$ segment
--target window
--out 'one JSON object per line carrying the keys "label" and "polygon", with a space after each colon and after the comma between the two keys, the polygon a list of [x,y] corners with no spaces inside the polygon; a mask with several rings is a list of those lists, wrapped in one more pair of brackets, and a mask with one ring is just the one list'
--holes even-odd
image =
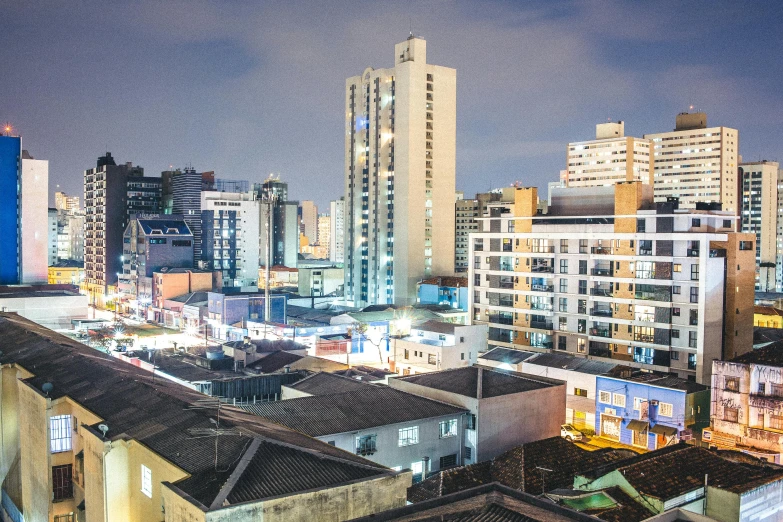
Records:
{"label": "window", "polygon": [[764,395],[766,392],[765,387],[765,383],[761,382],[759,382],[758,385],[758,394],[760,395]]}
{"label": "window", "polygon": [[723,228],[730,228],[732,227],[732,223],[731,220],[723,220]]}
{"label": "window", "polygon": [[580,353],[585,353],[586,349],[586,340],[583,338],[578,338],[577,341],[577,352]]}
{"label": "window", "polygon": [[611,404],[611,393],[607,391],[599,391],[599,402],[602,403],[607,404]]}
{"label": "window", "polygon": [[752,250],[753,248],[753,242],[751,241],[740,241],[739,244],[739,250]]}
{"label": "window", "polygon": [[558,324],[558,329],[561,331],[566,331],[568,330],[567,325],[567,317],[559,317],[558,320],[559,326]]}
{"label": "window", "polygon": [[376,443],[376,434],[371,435],[357,436],[356,439],[356,451],[357,455],[365,456],[374,454],[377,450]]}
{"label": "window", "polygon": [[688,369],[693,370],[697,369],[696,368],[697,363],[696,354],[688,354]]}
{"label": "window", "polygon": [[586,333],[587,329],[586,328],[586,319],[578,319],[577,322],[577,332],[580,333]]}
{"label": "window", "polygon": [[633,409],[639,411],[641,410],[641,406],[642,402],[646,402],[646,399],[644,399],[640,397],[634,397],[633,405]]}
{"label": "window", "polygon": [[[670,354],[670,356],[671,360],[675,360],[675,361],[679,360],[679,352],[674,350],[672,350]],[[672,337],[674,337],[674,329],[672,332]],[[679,332],[677,329],[677,337],[679,337]]]}
{"label": "window", "polygon": [[559,280],[559,286],[560,290],[558,290],[562,293],[567,293],[568,291],[568,280],[564,278],[563,278]]}
{"label": "window", "polygon": [[783,397],[783,385],[771,383],[771,386],[770,395],[777,397]]}
{"label": "window", "polygon": [[691,280],[698,281],[699,279],[699,265],[695,263],[691,265]]}
{"label": "window", "polygon": [[[777,414],[770,414],[769,419],[769,427],[772,429],[783,430],[783,415]],[[762,414],[763,416],[763,411]]]}
{"label": "window", "polygon": [[735,392],[739,392],[739,388],[740,382],[739,378],[733,377],[725,377],[724,382],[724,390]]}
{"label": "window", "polygon": [[637,231],[638,233],[642,233],[646,232],[646,220],[637,218]]}
{"label": "window", "polygon": [[51,452],[56,453],[68,451],[71,451],[72,447],[71,432],[71,416],[69,415],[50,416],[50,422]]}
{"label": "window", "polygon": [[69,465],[54,466],[52,467],[53,489],[53,499],[55,502],[67,499],[73,498],[72,465],[68,464]]}
{"label": "window", "polygon": [[461,353],[460,354],[460,360],[464,360],[464,352],[463,352]]}
{"label": "window", "polygon": [[574,395],[577,396],[583,397],[587,397],[587,391],[586,389],[574,388]]}
{"label": "window", "polygon": [[443,469],[455,466],[457,462],[457,455],[455,454],[440,457],[440,468]]}
{"label": "window", "polygon": [[469,459],[468,460],[472,459],[472,448],[470,447],[464,447],[464,451],[465,459]]}
{"label": "window", "polygon": [[404,351],[404,359],[409,359],[410,357],[409,351],[410,350],[406,349]]}
{"label": "window", "polygon": [[562,312],[567,312],[567,298],[563,297],[559,298],[559,311]]}
{"label": "window", "polygon": [[399,433],[398,446],[400,447],[418,444],[419,442],[418,426],[411,427],[399,429]]}
{"label": "window", "polygon": [[476,428],[477,423],[477,419],[475,414],[470,414],[467,418],[467,420],[465,428],[468,429],[475,430]]}
{"label": "window", "polygon": [[452,437],[457,435],[457,419],[450,419],[452,420],[442,421],[439,424],[439,438],[445,438]]}
{"label": "window", "polygon": [[558,350],[564,351],[567,350],[567,340],[566,336],[558,336],[558,347],[557,345]]}
{"label": "window", "polygon": [[700,218],[693,218],[692,221],[692,227],[696,227],[697,228],[701,226],[701,222]]}
{"label": "window", "polygon": [[692,348],[696,348],[698,347],[698,343],[697,332],[695,331],[690,331],[689,334],[689,347]]}
{"label": "window", "polygon": [[677,263],[673,264],[673,272],[678,273],[682,272],[681,271],[682,265]]}
{"label": "window", "polygon": [[437,363],[435,354],[428,354],[428,364],[432,365],[436,365]]}
{"label": "window", "polygon": [[679,295],[681,292],[681,287],[679,286],[673,286],[672,289],[672,294],[674,294]]}
{"label": "window", "polygon": [[613,405],[618,407],[622,407],[624,408],[626,403],[626,399],[625,395],[616,393],[612,393],[613,399]]}
{"label": "window", "polygon": [[579,242],[579,253],[583,253],[581,254],[587,253],[588,244],[588,240],[586,239],[580,239]]}
{"label": "window", "polygon": [[661,416],[668,417],[672,417],[673,415],[673,405],[669,403],[665,403],[661,402],[660,404],[659,402],[659,408],[658,412]]}
{"label": "window", "polygon": [[566,259],[561,259],[560,262],[560,273],[563,274],[567,274],[568,272],[568,260]]}
{"label": "window", "polygon": [[694,287],[690,288],[690,302],[693,303],[698,303],[698,287]]}
{"label": "window", "polygon": [[738,422],[738,408],[732,408],[724,407],[723,420],[736,423]]}
{"label": "window", "polygon": [[675,316],[680,316],[680,308],[676,307],[674,308],[672,308],[672,315]]}
{"label": "window", "polygon": [[142,464],[141,467],[141,490],[144,494],[150,498],[152,497],[152,474],[150,469]]}
{"label": "window", "polygon": [[[586,308],[587,304],[587,300],[579,299],[578,302],[578,309],[577,313],[580,314],[585,314],[587,313]],[[585,332],[581,332],[579,333],[583,333]]]}
{"label": "window", "polygon": [[560,242],[560,253],[568,253],[568,239],[561,239]]}
{"label": "window", "polygon": [[698,310],[694,309],[690,310],[689,317],[689,325],[694,326],[698,325]]}
{"label": "window", "polygon": [[578,283],[578,293],[581,295],[586,295],[587,293],[587,280],[579,280]]}
{"label": "window", "polygon": [[579,266],[578,271],[579,269],[579,274],[586,275],[587,273],[587,260],[579,260]]}

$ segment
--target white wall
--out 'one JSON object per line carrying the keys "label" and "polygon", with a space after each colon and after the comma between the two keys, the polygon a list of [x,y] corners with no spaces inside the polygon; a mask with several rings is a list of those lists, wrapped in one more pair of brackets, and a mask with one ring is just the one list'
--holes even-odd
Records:
{"label": "white wall", "polygon": [[46,283],[48,279],[48,249],[49,243],[48,224],[48,161],[22,158],[21,214],[21,264],[22,268],[21,283]]}
{"label": "white wall", "polygon": [[20,298],[0,298],[0,310],[19,313],[19,315],[51,329],[71,329],[71,319],[87,318],[88,296],[84,295],[53,296]]}

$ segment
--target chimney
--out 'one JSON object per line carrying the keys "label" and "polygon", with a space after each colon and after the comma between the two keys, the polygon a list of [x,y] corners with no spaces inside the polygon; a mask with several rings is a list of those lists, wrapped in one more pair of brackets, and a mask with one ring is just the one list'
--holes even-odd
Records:
{"label": "chimney", "polygon": [[478,369],[477,380],[477,399],[482,399],[483,379],[483,369],[479,367]]}
{"label": "chimney", "polygon": [[423,482],[426,478],[426,476],[429,460],[431,459],[427,456],[424,456],[422,460],[423,462],[422,471],[422,475],[421,479]]}

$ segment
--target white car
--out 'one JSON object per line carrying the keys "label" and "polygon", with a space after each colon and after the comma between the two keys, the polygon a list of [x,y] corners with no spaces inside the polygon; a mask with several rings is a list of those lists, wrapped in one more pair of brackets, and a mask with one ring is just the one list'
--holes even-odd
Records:
{"label": "white car", "polygon": [[583,434],[572,426],[568,424],[563,424],[565,425],[561,425],[561,437],[562,437],[571,442],[576,441],[581,441],[583,438]]}

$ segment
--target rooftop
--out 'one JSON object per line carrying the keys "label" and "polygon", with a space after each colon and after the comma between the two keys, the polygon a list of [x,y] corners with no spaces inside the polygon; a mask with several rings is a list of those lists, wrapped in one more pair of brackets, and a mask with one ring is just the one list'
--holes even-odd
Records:
{"label": "rooftop", "polygon": [[772,482],[783,480],[783,468],[760,464],[751,464],[744,458],[734,458],[731,452],[717,452],[694,446],[681,443],[676,445],[597,468],[583,474],[587,479],[596,479],[616,470],[637,492],[666,501],[704,486],[705,474],[710,486],[736,493],[743,493]]}
{"label": "rooftop", "polygon": [[415,330],[419,330],[450,335],[454,335],[456,328],[464,326],[456,324],[433,320],[429,320],[410,329]]}
{"label": "rooftop", "polygon": [[758,364],[772,366],[783,367],[783,340],[778,340],[759,348],[755,348],[750,351],[736,357],[729,362],[747,364]]}
{"label": "rooftop", "polygon": [[512,372],[508,372],[481,366],[466,367],[401,377],[396,378],[415,384],[473,398],[478,398],[478,388],[479,372],[482,376],[481,397],[488,398],[563,385],[563,382],[543,377]]}
{"label": "rooftop", "polygon": [[358,365],[345,370],[339,370],[331,373],[343,376],[366,382],[380,381],[385,379],[390,376],[395,376],[399,374],[385,369],[372,367],[370,366]]}
{"label": "rooftop", "polygon": [[[220,471],[215,471],[215,441],[211,436],[193,437],[193,430],[211,429],[216,411],[199,407],[205,396],[178,384],[162,379],[153,382],[145,371],[101,353],[14,314],[0,313],[0,335],[4,340],[0,364],[15,364],[33,373],[25,382],[40,393],[44,383],[52,383],[53,389],[49,394],[53,401],[67,396],[95,414],[108,428],[106,439],[134,439],[191,475],[173,485],[207,511],[219,493],[227,494],[228,503],[262,499],[340,485],[352,480],[381,476],[391,472],[359,457],[229,406],[222,407],[220,413],[221,428],[237,430],[233,435],[221,435],[217,458]],[[251,462],[236,482],[228,480],[243,459]],[[84,427],[95,436],[101,436],[96,424]]]}
{"label": "rooftop", "polygon": [[160,273],[164,274],[169,273],[212,273],[212,270],[206,270],[194,268],[167,267],[162,267],[158,269],[153,273]]}
{"label": "rooftop", "polygon": [[359,380],[339,375],[335,373],[318,372],[306,378],[288,386],[288,387],[310,395],[324,395],[354,391],[361,391],[367,389],[368,384]]}
{"label": "rooftop", "polygon": [[49,268],[84,268],[84,262],[75,260],[60,260],[49,266]]}
{"label": "rooftop", "polygon": [[203,302],[208,301],[208,292],[193,292],[174,297],[167,299],[169,301],[173,301],[182,303],[186,304],[191,303]]}
{"label": "rooftop", "polygon": [[143,219],[138,219],[138,222],[145,235],[192,235],[192,233],[185,221],[181,219]]}
{"label": "rooftop", "polygon": [[247,411],[302,433],[315,437],[348,432],[428,418],[450,415],[457,415],[468,411],[464,409],[383,386],[362,385],[361,389],[346,392],[312,396],[265,403],[248,404],[242,407]]}
{"label": "rooftop", "polygon": [[246,368],[254,369],[266,374],[278,372],[284,370],[287,365],[299,369],[314,371],[325,371],[347,369],[347,365],[323,358],[305,355],[300,355],[287,351],[280,350],[270,353],[258,360],[246,365]]}
{"label": "rooftop", "polygon": [[532,358],[525,361],[528,363],[552,368],[556,368],[594,375],[603,375],[608,374],[618,367],[626,368],[618,364],[593,360],[582,357],[578,357],[557,353],[538,353]]}
{"label": "rooftop", "polygon": [[783,310],[778,309],[771,306],[754,305],[754,314],[772,316],[783,316]]}
{"label": "rooftop", "polygon": [[508,364],[518,364],[535,355],[535,353],[521,350],[507,349],[508,348],[497,347],[479,356],[479,359],[491,360]]}
{"label": "rooftop", "polygon": [[418,284],[434,285],[451,288],[468,287],[468,281],[467,277],[444,276],[446,277],[431,277],[423,280]]}
{"label": "rooftop", "polygon": [[614,375],[610,377],[622,380],[646,384],[654,386],[676,390],[684,391],[688,394],[709,390],[708,386],[667,374],[637,371],[630,374]]}

